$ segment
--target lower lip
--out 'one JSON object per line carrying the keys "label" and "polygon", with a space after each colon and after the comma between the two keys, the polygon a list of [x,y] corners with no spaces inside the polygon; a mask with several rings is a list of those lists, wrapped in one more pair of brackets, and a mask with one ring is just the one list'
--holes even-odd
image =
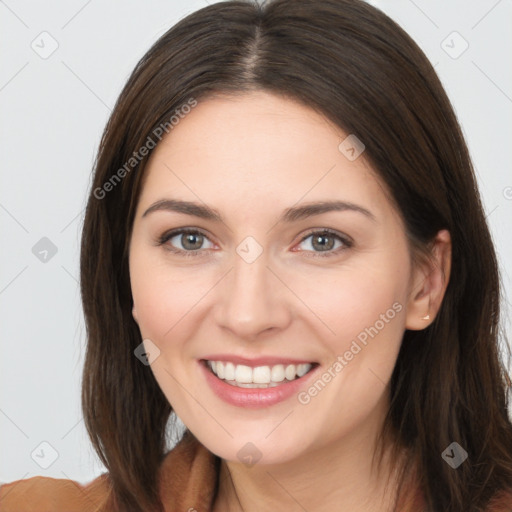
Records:
{"label": "lower lip", "polygon": [[245,388],[233,386],[218,378],[207,366],[206,362],[203,359],[199,364],[205,376],[206,380],[215,394],[227,403],[240,407],[249,408],[264,408],[276,404],[285,400],[298,393],[300,389],[304,384],[316,371],[318,366],[314,368],[302,377],[298,378],[293,381],[280,384],[278,386],[266,388]]}

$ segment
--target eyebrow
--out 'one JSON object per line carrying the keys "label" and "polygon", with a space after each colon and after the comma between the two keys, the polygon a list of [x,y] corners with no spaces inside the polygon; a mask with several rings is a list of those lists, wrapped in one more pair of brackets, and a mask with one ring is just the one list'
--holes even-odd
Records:
{"label": "eyebrow", "polygon": [[[342,201],[318,201],[304,204],[286,209],[283,213],[278,222],[295,222],[312,216],[334,211],[352,211],[360,213],[373,221],[377,220],[374,214],[367,209],[363,207],[350,202]],[[167,211],[180,213],[198,217],[206,220],[210,220],[220,222],[224,222],[220,213],[216,210],[206,205],[194,202],[171,199],[163,199],[154,203],[143,213],[142,217],[145,217],[151,213],[157,211]]]}

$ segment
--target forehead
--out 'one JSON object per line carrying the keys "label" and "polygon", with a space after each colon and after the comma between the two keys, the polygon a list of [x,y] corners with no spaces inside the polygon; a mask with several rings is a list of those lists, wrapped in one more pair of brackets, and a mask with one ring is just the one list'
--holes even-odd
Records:
{"label": "forehead", "polygon": [[377,176],[365,160],[364,153],[354,161],[348,158],[340,145],[349,135],[316,111],[295,101],[264,92],[255,92],[243,95],[214,97],[202,101],[180,120],[156,147],[146,167],[144,184],[140,200],[141,205],[170,196],[181,199],[201,200],[221,210],[243,213],[287,207],[300,201],[339,200],[358,202],[363,206],[384,210],[390,206]]}

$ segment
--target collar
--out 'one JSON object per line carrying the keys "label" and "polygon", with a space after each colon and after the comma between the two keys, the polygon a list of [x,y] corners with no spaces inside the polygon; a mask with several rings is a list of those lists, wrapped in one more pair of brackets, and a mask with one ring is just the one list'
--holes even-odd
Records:
{"label": "collar", "polygon": [[218,487],[218,480],[220,469],[220,458],[212,453],[198,441],[192,433],[187,429],[178,444],[165,456],[160,469],[160,496],[166,512],[182,511],[187,512],[211,512]]}

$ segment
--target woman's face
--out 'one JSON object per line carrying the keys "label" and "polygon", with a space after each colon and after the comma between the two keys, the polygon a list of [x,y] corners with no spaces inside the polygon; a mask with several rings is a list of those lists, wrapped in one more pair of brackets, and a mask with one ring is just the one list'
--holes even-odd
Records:
{"label": "woman's face", "polygon": [[[413,273],[403,225],[377,179],[350,137],[317,113],[297,103],[263,92],[234,97],[219,97],[197,104],[156,147],[148,164],[134,222],[130,248],[130,272],[135,314],[156,380],[179,417],[208,449],[227,460],[272,463],[283,462],[376,431],[388,407],[387,388],[410,312],[408,306],[414,291]],[[219,376],[213,374],[206,361],[213,361]]]}

